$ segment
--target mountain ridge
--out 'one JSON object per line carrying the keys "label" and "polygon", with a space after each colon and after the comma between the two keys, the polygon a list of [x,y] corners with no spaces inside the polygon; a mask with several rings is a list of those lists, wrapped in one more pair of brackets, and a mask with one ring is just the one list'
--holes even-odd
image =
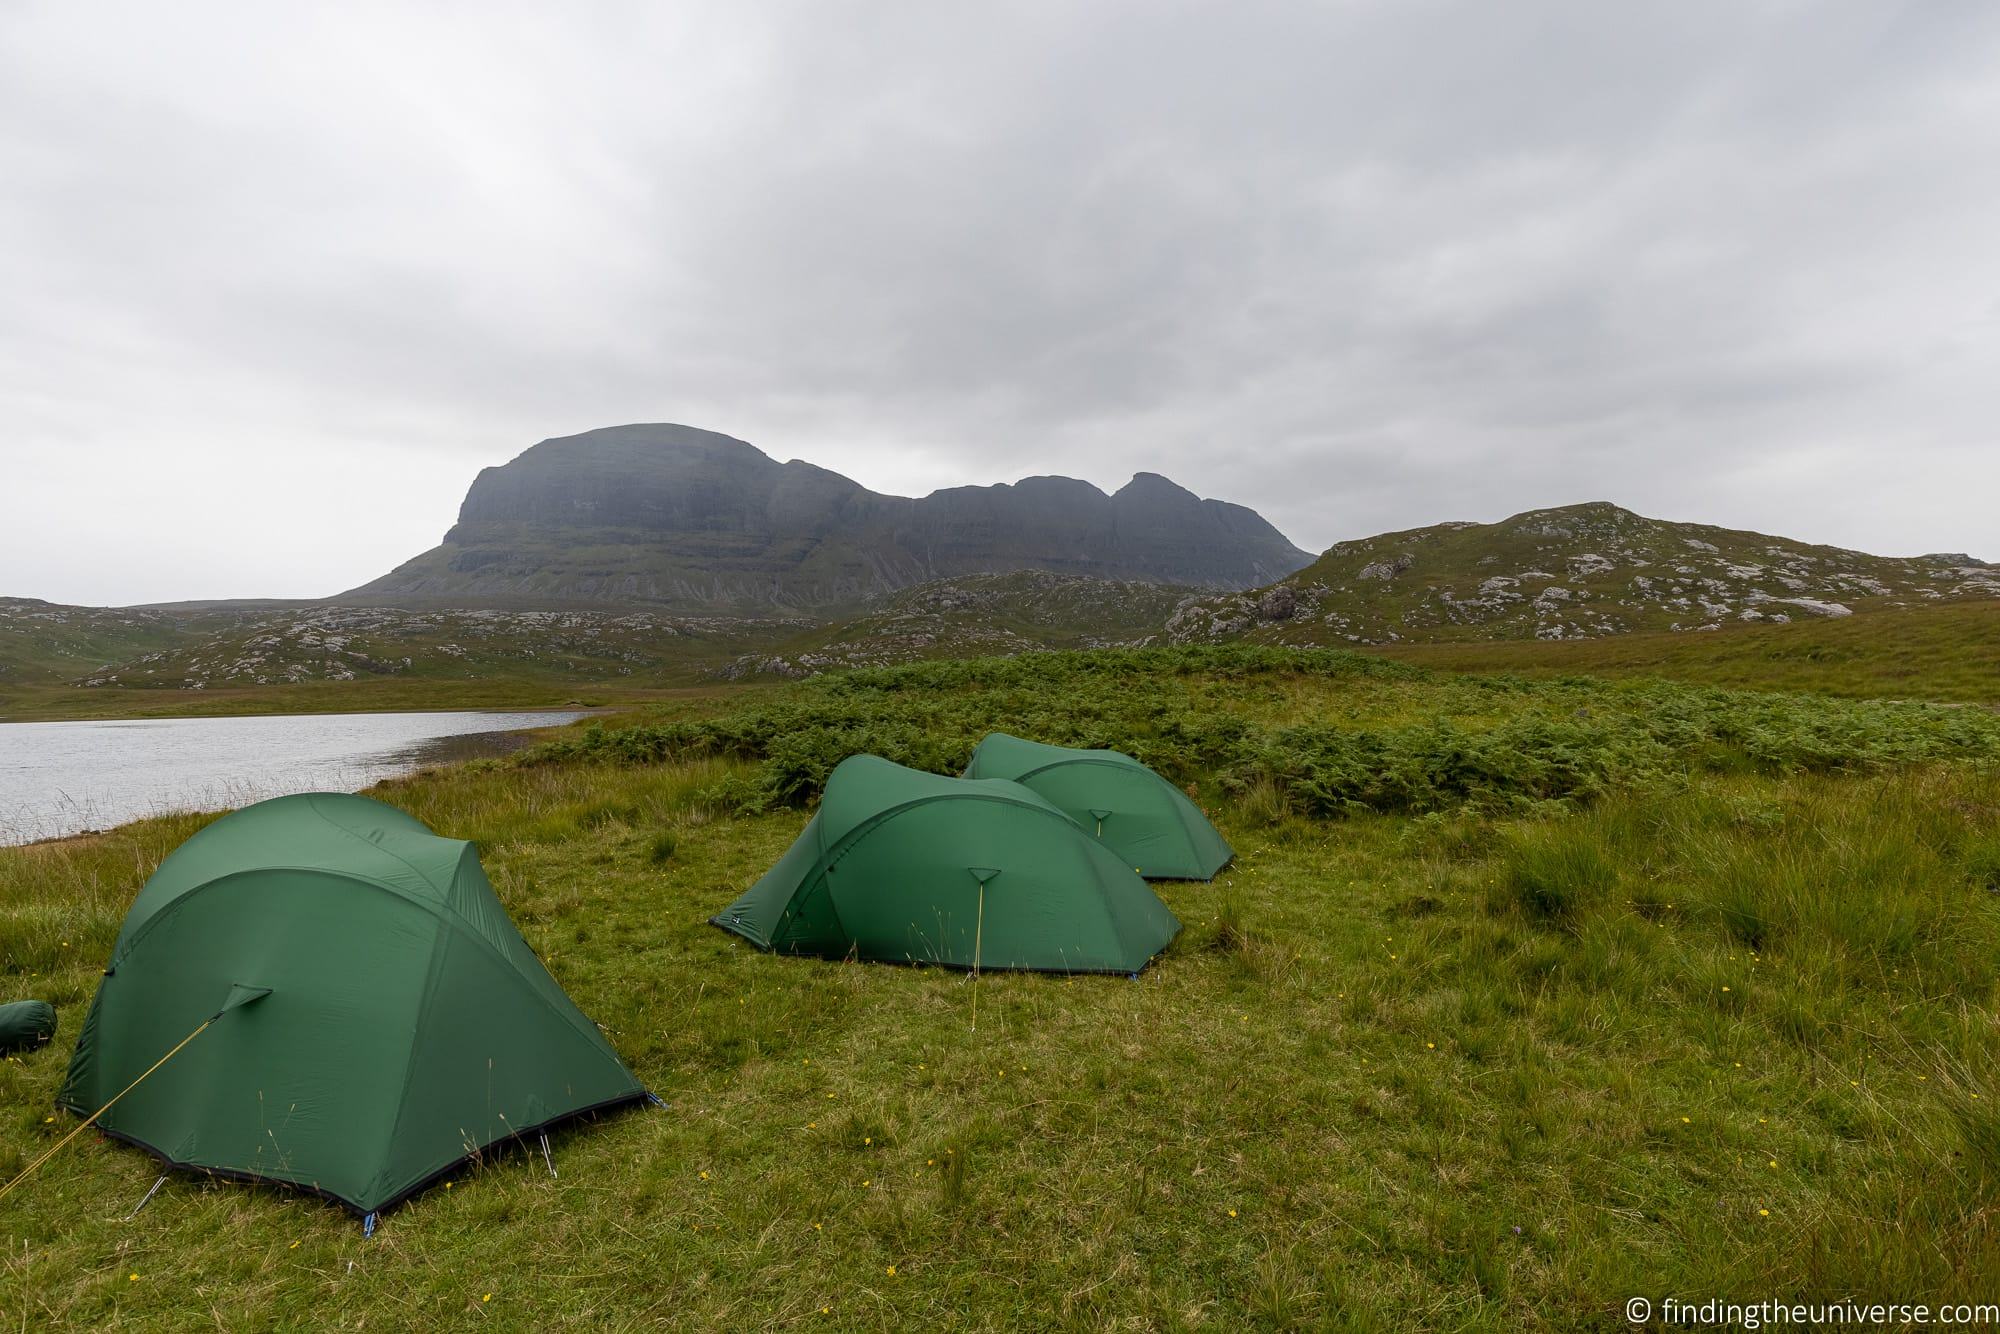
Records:
{"label": "mountain ridge", "polygon": [[649,604],[705,610],[807,610],[850,606],[933,579],[1034,569],[1092,577],[1229,589],[1271,582],[1313,559],[1248,507],[1197,496],[1157,473],[1141,472],[1113,493],[1074,478],[1041,475],[1011,483],[943,488],[918,499],[883,495],[826,468],[796,459],[781,464],[752,444],[715,432],[669,423],[612,427],[541,441],[506,464],[481,470],[468,490],[457,521],[439,545],[335,600],[376,605]]}
{"label": "mountain ridge", "polygon": [[407,685],[410,699],[444,700],[476,681],[567,691],[591,682],[643,690],[703,681],[787,677],[909,661],[1084,647],[1235,640],[1380,649],[1521,670],[1534,664],[1537,641],[1553,641],[1551,662],[1609,663],[1629,675],[1653,659],[1682,661],[1682,669],[1804,655],[1822,663],[1881,660],[1868,689],[1927,669],[1889,661],[1903,637],[1927,638],[1932,668],[1954,662],[1956,696],[1990,703],[2000,692],[1978,687],[2000,602],[2000,567],[1955,552],[1897,559],[1730,529],[1646,518],[1606,502],[1532,510],[1492,524],[1450,522],[1337,543],[1308,567],[1257,589],[1224,592],[1028,569],[937,578],[834,611],[710,612],[610,605],[550,609],[387,607],[334,602],[87,608],[0,596],[0,712],[71,693],[141,700],[226,691]]}

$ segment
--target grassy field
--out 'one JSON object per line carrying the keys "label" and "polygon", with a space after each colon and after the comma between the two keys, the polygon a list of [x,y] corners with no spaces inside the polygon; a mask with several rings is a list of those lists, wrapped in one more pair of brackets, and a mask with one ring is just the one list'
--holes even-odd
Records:
{"label": "grassy field", "polygon": [[1559,675],[1654,676],[1749,689],[1806,691],[1838,696],[1932,699],[2000,705],[2000,602],[1984,601],[1876,611],[1846,618],[1802,620],[1785,625],[1743,626],[1702,633],[1660,633],[1553,642],[1527,640],[1468,642],[1396,646],[1374,650],[1399,661],[1454,671],[1499,672],[1541,677]]}
{"label": "grassy field", "polygon": [[[1975,710],[1746,695],[1660,684],[1450,678],[1356,655],[1228,650],[1070,655],[894,669],[655,709],[626,721],[572,729],[530,756],[430,772],[376,790],[446,833],[477,840],[498,892],[550,969],[670,1107],[615,1115],[556,1137],[557,1179],[524,1153],[495,1156],[387,1216],[373,1240],[331,1206],[269,1190],[178,1178],[128,1221],[154,1174],[142,1153],[86,1136],[0,1204],[0,1328],[316,1328],[961,1327],[1471,1329],[1618,1327],[1629,1295],[1990,1300],[2000,1295],[2000,990],[2000,718]],[[765,957],[704,923],[788,846],[832,758],[863,747],[947,769],[994,725],[1053,740],[1119,744],[1194,786],[1240,854],[1215,883],[1159,885],[1186,930],[1139,979],[986,975]],[[8,1176],[73,1124],[49,1105],[124,908],[154,863],[202,822],[187,816],[0,854],[0,952],[12,994],[49,997],[63,1012],[57,1044],[0,1069],[0,1169]]]}

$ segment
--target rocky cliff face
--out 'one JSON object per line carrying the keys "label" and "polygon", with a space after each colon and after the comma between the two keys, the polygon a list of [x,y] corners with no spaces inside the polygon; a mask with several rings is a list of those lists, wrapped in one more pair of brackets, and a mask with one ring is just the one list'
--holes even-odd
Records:
{"label": "rocky cliff face", "polygon": [[1033,477],[1011,485],[951,488],[917,499],[880,495],[830,471],[797,460],[781,464],[741,440],[680,425],[636,425],[547,440],[477,478],[443,544],[342,597],[349,602],[464,606],[599,603],[663,604],[706,609],[816,608],[846,605],[936,578],[1027,569],[1230,590],[1268,583],[1304,566],[1312,559],[1249,508],[1200,498],[1158,475],[1143,472],[1113,495],[1068,477]]}

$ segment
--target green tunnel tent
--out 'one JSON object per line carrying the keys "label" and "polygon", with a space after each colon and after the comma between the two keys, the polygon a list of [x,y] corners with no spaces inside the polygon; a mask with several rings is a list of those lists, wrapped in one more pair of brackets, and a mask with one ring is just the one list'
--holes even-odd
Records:
{"label": "green tunnel tent", "polygon": [[829,777],[819,809],[794,844],[767,874],[711,922],[778,953],[987,969],[1135,973],[1175,938],[1181,924],[1142,878],[1051,804],[1014,782],[962,780],[906,768],[879,757],[864,754],[844,760]]}
{"label": "green tunnel tent", "polygon": [[132,903],[76,1045],[59,1103],[85,1116],[105,1104],[211,1016],[210,1027],[123,1097],[99,1121],[105,1132],[145,1148],[173,1168],[289,1184],[369,1214],[403,1200],[479,1151],[582,1113],[642,1100],[647,1092],[533,954],[494,893],[470,843],[436,836],[414,817],[352,794],[304,794],[261,802],[215,821],[165,859]]}
{"label": "green tunnel tent", "polygon": [[1184,792],[1138,761],[1118,751],[1058,747],[996,732],[986,736],[975,750],[965,777],[981,779],[1008,779],[1026,786],[1065,812],[1139,873],[1149,878],[1209,880],[1234,856],[1229,844]]}

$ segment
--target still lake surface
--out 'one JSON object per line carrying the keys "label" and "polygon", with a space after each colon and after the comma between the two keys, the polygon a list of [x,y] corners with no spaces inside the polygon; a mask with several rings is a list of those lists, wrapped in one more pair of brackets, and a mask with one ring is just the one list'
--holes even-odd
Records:
{"label": "still lake surface", "polygon": [[169,811],[222,809],[302,791],[352,791],[431,763],[504,753],[527,743],[522,730],[557,725],[587,715],[580,711],[464,711],[0,723],[0,846],[100,829]]}

